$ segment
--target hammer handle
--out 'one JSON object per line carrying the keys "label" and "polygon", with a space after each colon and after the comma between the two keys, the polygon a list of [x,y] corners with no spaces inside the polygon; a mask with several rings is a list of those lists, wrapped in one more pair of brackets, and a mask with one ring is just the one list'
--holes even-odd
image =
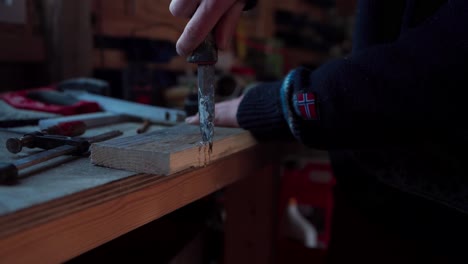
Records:
{"label": "hammer handle", "polygon": [[12,163],[0,162],[0,184],[2,184],[10,182],[14,182],[18,177],[18,168]]}

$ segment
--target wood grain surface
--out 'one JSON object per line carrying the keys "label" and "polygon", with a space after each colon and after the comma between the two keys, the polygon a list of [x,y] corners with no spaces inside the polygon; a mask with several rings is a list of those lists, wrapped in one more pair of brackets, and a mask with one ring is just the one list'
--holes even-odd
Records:
{"label": "wood grain surface", "polygon": [[199,146],[201,138],[198,126],[184,124],[161,130],[150,133],[117,139],[95,144],[91,148],[91,161],[97,165],[118,169],[123,169],[140,173],[148,173],[160,175],[169,175],[193,167],[202,167],[213,161],[251,147],[257,143],[250,133],[244,130],[235,128],[215,128],[215,135],[213,143],[213,152],[209,154],[207,148]]}

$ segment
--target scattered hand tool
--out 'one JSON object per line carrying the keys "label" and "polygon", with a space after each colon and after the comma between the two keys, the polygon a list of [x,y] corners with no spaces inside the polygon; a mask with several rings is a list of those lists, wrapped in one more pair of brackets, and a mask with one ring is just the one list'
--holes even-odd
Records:
{"label": "scattered hand tool", "polygon": [[148,105],[102,96],[82,91],[66,90],[65,93],[69,94],[82,101],[92,101],[99,104],[100,108],[107,112],[110,112],[116,115],[125,115],[142,119],[146,119],[154,123],[167,124],[172,125],[185,120],[186,115],[184,111],[162,107]]}
{"label": "scattered hand tool", "polygon": [[211,32],[204,41],[198,46],[187,60],[189,62],[198,64],[198,108],[200,120],[200,128],[202,139],[202,143],[206,146],[208,143],[210,154],[212,150],[214,131],[214,118],[215,114],[214,101],[215,70],[214,65],[217,61],[218,58],[217,53],[217,48],[215,43],[213,34]]}
{"label": "scattered hand tool", "polygon": [[80,121],[73,121],[69,122],[65,122],[57,124],[58,125],[51,126],[41,131],[43,133],[51,135],[59,135],[72,137],[79,136],[85,133],[87,128],[86,124],[84,122]]}
{"label": "scattered hand tool", "polygon": [[103,126],[115,124],[123,122],[127,122],[135,120],[141,120],[137,118],[132,118],[127,116],[121,115],[117,115],[113,113],[109,112],[97,112],[99,113],[94,113],[75,115],[71,116],[57,117],[47,119],[43,119],[39,120],[38,125],[40,129],[45,129],[49,127],[54,126],[58,124],[63,123],[75,121],[80,121],[84,123],[88,129]]}
{"label": "scattered hand tool", "polygon": [[73,96],[55,90],[55,87],[51,86],[52,87],[46,87],[8,92],[0,94],[0,99],[1,99],[11,106],[18,109],[32,110],[36,111],[52,113],[63,115],[73,115],[85,113],[91,113],[101,111],[100,106],[95,102],[82,100],[78,98],[74,98]]}
{"label": "scattered hand tool", "polygon": [[71,139],[61,146],[51,149],[17,160],[12,163],[0,162],[0,183],[8,183],[13,182],[18,179],[19,174],[17,173],[21,170],[63,155],[83,155],[89,151],[89,148],[92,143],[103,141],[122,135],[122,131],[112,131],[88,138],[75,138]]}
{"label": "scattered hand tool", "polygon": [[91,128],[96,127],[123,122],[134,121],[140,121],[147,120],[153,124],[173,125],[183,121],[186,116],[185,112],[180,110],[153,106],[136,103],[88,93],[83,91],[67,90],[66,92],[84,101],[96,101],[102,109],[107,112],[102,112],[69,116],[39,120],[39,127],[44,128],[52,126],[62,122],[76,121],[77,120],[85,122],[87,128]]}
{"label": "scattered hand tool", "polygon": [[136,134],[141,134],[147,132],[151,125],[151,122],[148,120],[144,120],[144,121],[141,127],[138,128],[136,132],[138,133]]}
{"label": "scattered hand tool", "polygon": [[49,149],[57,147],[64,144],[68,140],[70,140],[69,137],[75,137],[83,134],[86,130],[86,124],[80,121],[71,121],[73,122],[60,123],[56,125],[43,130],[25,134],[25,135],[19,138],[9,138],[6,142],[6,147],[8,151],[15,154],[21,152],[23,147],[32,148],[36,148]]}

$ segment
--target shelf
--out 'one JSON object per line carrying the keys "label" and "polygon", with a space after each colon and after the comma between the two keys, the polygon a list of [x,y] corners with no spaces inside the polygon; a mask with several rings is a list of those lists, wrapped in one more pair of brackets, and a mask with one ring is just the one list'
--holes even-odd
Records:
{"label": "shelf", "polygon": [[293,0],[285,1],[277,0],[274,5],[274,9],[282,10],[291,12],[297,14],[306,14],[309,16],[313,17],[318,21],[322,21],[326,18],[327,14],[327,12],[322,8],[303,2],[305,1],[297,0]]}
{"label": "shelf", "polygon": [[45,62],[45,48],[44,43],[42,38],[30,35],[1,35],[0,38],[0,61],[5,62]]}
{"label": "shelf", "polygon": [[[125,55],[122,51],[109,49],[100,50],[98,49],[94,49],[93,54],[93,65],[94,69],[115,69],[120,70],[125,68],[129,65]],[[170,62],[165,64],[153,63],[147,63],[147,65],[153,69],[158,69],[172,71],[177,71],[184,72],[188,69],[195,71],[197,66],[194,64],[187,63],[184,57],[176,56]]]}
{"label": "shelf", "polygon": [[99,26],[99,30],[95,34],[102,35],[118,37],[127,37],[131,36],[147,38],[154,39],[167,40],[175,43],[179,37],[182,32],[183,28],[180,28],[174,25],[174,26],[168,24],[156,22],[152,22],[147,20],[131,18],[127,17],[115,17],[111,18],[107,18],[102,21]]}
{"label": "shelf", "polygon": [[[94,30],[95,36],[118,37],[130,37],[143,38],[155,40],[165,40],[174,43],[177,41],[185,26],[187,19],[176,18],[170,13],[169,8],[170,0],[162,0],[158,1],[150,0],[129,1],[125,0],[95,0],[94,10],[98,18]],[[99,49],[95,48],[93,52],[94,66],[95,69],[122,69],[128,66],[128,62],[123,51],[111,49]],[[173,71],[186,71],[187,68],[193,69],[197,66],[187,63],[183,57],[174,57],[169,63],[165,64],[151,63],[146,64],[155,69],[163,69]]]}
{"label": "shelf", "polygon": [[125,37],[132,36],[149,38],[154,39],[168,40],[175,43],[182,32],[188,19],[182,19],[174,17],[169,11],[169,7],[170,1],[166,0],[162,1],[146,0],[135,1],[113,0],[97,0],[95,11],[98,17],[98,21],[95,28],[95,34],[120,37]]}
{"label": "shelf", "polygon": [[288,68],[292,68],[300,66],[304,64],[313,64],[317,65],[322,63],[328,58],[328,54],[326,53],[313,51],[305,49],[297,48],[284,48],[285,54],[285,63]]}
{"label": "shelf", "polygon": [[0,22],[0,61],[4,62],[25,63],[29,63],[44,62],[46,56],[44,38],[40,35],[34,33],[38,26],[32,22],[35,15],[31,7],[32,5],[32,0],[28,0],[27,3],[28,10],[25,24],[17,24]]}

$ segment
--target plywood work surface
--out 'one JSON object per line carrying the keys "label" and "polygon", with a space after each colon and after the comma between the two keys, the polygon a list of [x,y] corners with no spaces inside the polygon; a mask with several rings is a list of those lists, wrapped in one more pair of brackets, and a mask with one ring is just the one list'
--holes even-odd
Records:
{"label": "plywood work surface", "polygon": [[115,139],[100,143],[94,144],[91,148],[91,161],[97,165],[118,169],[123,169],[141,173],[148,173],[162,175],[169,175],[189,168],[205,166],[216,160],[229,155],[254,146],[257,143],[250,133],[244,130],[235,128],[224,128],[216,127],[212,153],[208,154],[208,149],[200,145],[201,136],[198,126],[185,124],[149,133],[128,137]]}

